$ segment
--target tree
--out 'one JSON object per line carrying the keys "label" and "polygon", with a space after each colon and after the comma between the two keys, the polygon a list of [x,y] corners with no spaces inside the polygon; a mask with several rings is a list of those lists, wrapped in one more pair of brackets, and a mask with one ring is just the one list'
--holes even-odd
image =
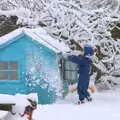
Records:
{"label": "tree", "polygon": [[[78,46],[72,44],[73,42],[83,48],[83,44],[88,43],[97,46],[98,50],[95,56],[94,65],[96,69],[97,73],[96,79],[101,82],[102,80],[104,83],[111,80],[111,75],[115,70],[120,69],[120,65],[116,62],[120,59],[119,53],[120,55],[120,43],[119,45],[120,40],[118,39],[114,39],[111,34],[111,32],[116,26],[119,30],[120,28],[116,24],[120,22],[119,13],[120,15],[120,3],[118,0],[114,1],[115,0],[108,1],[110,0],[106,0],[98,1],[100,0],[93,1],[89,0],[83,1],[84,0],[79,1],[75,0],[58,0],[56,1],[52,1],[50,4],[46,4],[46,8],[42,15],[39,19],[45,24],[46,24],[48,32],[56,38],[66,42],[72,49],[76,49],[77,47]],[[48,16],[50,17],[45,17]]]}
{"label": "tree", "polygon": [[[120,10],[120,1],[118,0],[65,0],[1,0],[0,5],[2,10],[4,5],[6,9],[15,9],[22,8],[21,12],[23,13],[21,15],[17,15],[19,19],[18,18],[19,23],[26,24],[34,26],[39,24],[45,27],[49,34],[58,39],[61,41],[63,41],[67,44],[68,44],[70,48],[74,49],[78,49],[78,45],[81,49],[85,43],[88,43],[96,46],[98,50],[94,57],[94,63],[95,71],[97,71],[96,80],[99,81],[107,82],[111,79],[110,77],[113,72],[114,71],[120,69],[120,66],[118,62],[117,62],[120,58],[120,38],[114,39],[111,33],[115,28],[120,29],[119,25],[120,21],[120,16],[119,18]],[[14,14],[18,14],[18,10],[17,12],[14,12]]]}

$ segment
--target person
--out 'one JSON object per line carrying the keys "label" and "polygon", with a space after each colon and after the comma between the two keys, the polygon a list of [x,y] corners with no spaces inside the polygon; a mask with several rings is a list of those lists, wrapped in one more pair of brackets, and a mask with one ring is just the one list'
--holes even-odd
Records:
{"label": "person", "polygon": [[79,75],[77,89],[78,94],[79,98],[78,104],[80,104],[85,103],[85,99],[89,100],[87,101],[92,101],[92,98],[89,93],[88,90],[89,83],[90,79],[90,75],[92,75],[91,68],[92,62],[91,57],[94,53],[94,48],[90,45],[86,45],[85,44],[84,48],[83,52],[84,51],[83,55],[75,56],[77,55],[68,55],[67,59],[68,57],[68,61],[69,60],[77,64],[78,64],[78,71]]}

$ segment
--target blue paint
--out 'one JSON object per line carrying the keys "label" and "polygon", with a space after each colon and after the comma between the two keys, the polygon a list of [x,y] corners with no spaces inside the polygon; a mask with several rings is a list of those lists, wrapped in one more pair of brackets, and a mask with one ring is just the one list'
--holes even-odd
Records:
{"label": "blue paint", "polygon": [[42,45],[28,36],[24,34],[21,34],[18,36],[6,43],[1,46],[0,47],[0,62],[9,61],[17,61],[19,64],[18,70],[19,78],[18,80],[0,80],[0,93],[13,94],[19,93],[23,93],[27,94],[33,92],[37,92],[39,97],[39,103],[44,104],[52,103],[55,101],[56,97],[56,89],[51,86],[51,83],[49,83],[49,79],[51,78],[54,79],[51,75],[51,70],[58,71],[58,63],[56,55],[56,53],[50,49],[45,46]]}

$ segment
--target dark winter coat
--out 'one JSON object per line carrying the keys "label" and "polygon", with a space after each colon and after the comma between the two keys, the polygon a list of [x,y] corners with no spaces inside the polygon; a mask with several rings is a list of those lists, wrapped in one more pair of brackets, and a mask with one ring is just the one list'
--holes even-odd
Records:
{"label": "dark winter coat", "polygon": [[73,56],[69,56],[68,59],[73,62],[77,64],[78,64],[79,69],[78,70],[79,76],[78,81],[79,79],[78,85],[82,87],[87,85],[88,87],[90,76],[92,73],[91,72],[91,68],[92,60],[90,58],[83,56],[77,56],[71,55]]}

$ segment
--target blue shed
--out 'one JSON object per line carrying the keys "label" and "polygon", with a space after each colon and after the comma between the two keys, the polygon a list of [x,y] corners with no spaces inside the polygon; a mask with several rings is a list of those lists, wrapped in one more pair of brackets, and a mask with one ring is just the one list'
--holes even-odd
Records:
{"label": "blue shed", "polygon": [[36,92],[38,93],[39,103],[44,104],[53,103],[60,92],[63,86],[62,87],[62,82],[61,77],[62,73],[60,71],[59,63],[61,56],[60,52],[66,52],[70,50],[65,44],[54,39],[42,28],[31,29],[25,28],[20,28],[4,36],[0,37],[0,93],[7,94],[13,94],[20,93],[27,94],[32,92]]}

